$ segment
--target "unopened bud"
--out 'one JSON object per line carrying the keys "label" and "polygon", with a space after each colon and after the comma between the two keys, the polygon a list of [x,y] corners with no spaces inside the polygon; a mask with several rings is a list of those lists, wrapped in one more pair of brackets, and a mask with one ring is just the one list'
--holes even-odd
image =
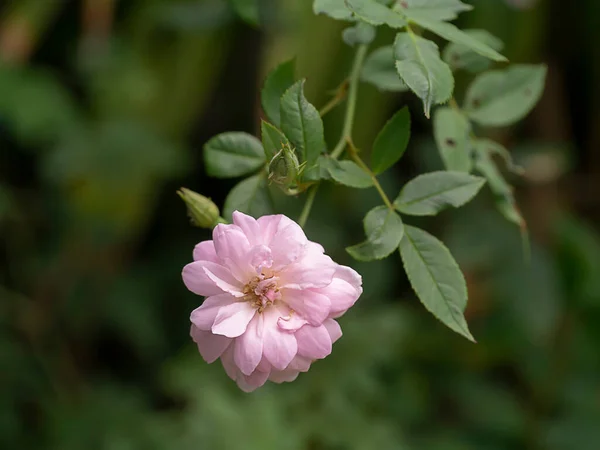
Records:
{"label": "unopened bud", "polygon": [[202,228],[212,229],[221,221],[219,209],[210,199],[186,188],[181,188],[177,193],[185,203],[187,206],[188,214],[193,225]]}
{"label": "unopened bud", "polygon": [[294,150],[289,144],[285,144],[279,152],[273,157],[268,166],[269,180],[275,183],[284,189],[289,188],[296,184],[297,179],[301,169],[299,162]]}

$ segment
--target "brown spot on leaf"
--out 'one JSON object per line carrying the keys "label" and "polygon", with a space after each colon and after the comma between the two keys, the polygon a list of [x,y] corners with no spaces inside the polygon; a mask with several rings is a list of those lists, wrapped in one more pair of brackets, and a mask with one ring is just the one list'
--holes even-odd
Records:
{"label": "brown spot on leaf", "polygon": [[471,101],[473,107],[477,108],[481,105],[481,101],[478,99],[476,98],[472,100],[472,103]]}
{"label": "brown spot on leaf", "polygon": [[408,1],[401,1],[400,4],[402,7],[406,9],[410,7],[409,6],[407,2]]}
{"label": "brown spot on leaf", "polygon": [[524,93],[525,93],[525,96],[531,96],[532,92],[530,88],[527,88]]}
{"label": "brown spot on leaf", "polygon": [[450,138],[446,138],[445,141],[445,143],[447,146],[454,147],[456,146],[456,141],[454,139]]}

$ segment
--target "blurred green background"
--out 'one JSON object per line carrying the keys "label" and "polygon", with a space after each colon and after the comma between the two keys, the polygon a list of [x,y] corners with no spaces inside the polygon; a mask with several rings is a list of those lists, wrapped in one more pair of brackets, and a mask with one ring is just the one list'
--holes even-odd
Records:
{"label": "blurred green background", "polygon": [[[312,14],[310,0],[264,1],[259,17],[233,7],[236,1],[102,0],[4,0],[0,10],[0,449],[120,450],[165,449],[322,450],[365,449],[449,450],[597,450],[600,442],[600,242],[596,227],[600,218],[600,6],[596,0],[472,0],[475,10],[460,16],[460,27],[487,29],[506,42],[505,54],[514,62],[548,63],[549,75],[544,97],[533,113],[517,127],[486,132],[508,146],[527,174],[512,180],[532,237],[532,266],[524,265],[519,230],[501,218],[487,189],[465,208],[417,222],[447,243],[466,274],[470,295],[467,317],[479,344],[470,344],[431,317],[412,294],[397,254],[377,263],[353,264],[343,247],[362,240],[361,217],[379,201],[376,193],[329,186],[323,189],[307,226],[308,237],[322,243],[337,262],[352,265],[364,275],[365,292],[355,308],[340,320],[345,334],[331,354],[292,384],[266,386],[251,395],[240,392],[218,364],[206,365],[189,337],[189,313],[202,301],[184,288],[179,275],[196,242],[209,238],[209,233],[191,227],[175,190],[182,185],[212,197],[220,206],[235,180],[209,180],[204,174],[201,147],[212,135],[231,129],[256,133],[261,113],[258,94],[264,75],[279,62],[297,56],[298,76],[307,78],[307,96],[320,107],[348,72],[353,50],[341,43],[342,24]],[[354,140],[366,151],[380,127],[395,110],[408,103],[413,114],[413,140],[399,168],[381,181],[392,197],[410,177],[442,166],[431,139],[431,128],[414,96],[385,94],[362,84]],[[329,143],[335,143],[343,111],[337,109],[325,119]],[[281,209],[296,218],[303,199],[280,199]],[[375,47],[390,42],[394,34],[389,29],[378,36]],[[461,73],[456,82],[459,100],[469,77]]]}

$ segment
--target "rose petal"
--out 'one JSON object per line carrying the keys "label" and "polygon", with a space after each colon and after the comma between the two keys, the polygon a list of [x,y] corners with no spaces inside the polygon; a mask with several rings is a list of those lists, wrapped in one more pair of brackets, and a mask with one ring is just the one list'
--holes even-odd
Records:
{"label": "rose petal", "polygon": [[328,319],[323,322],[323,325],[327,330],[330,336],[332,343],[335,343],[342,335],[343,334],[340,326],[338,322],[332,319]]}
{"label": "rose petal", "polygon": [[193,324],[201,330],[206,331],[210,331],[217,315],[220,309],[237,301],[235,298],[228,294],[219,294],[221,295],[216,295],[206,298],[200,307],[196,308],[190,315],[190,319]]}
{"label": "rose petal", "polygon": [[237,383],[241,390],[248,393],[251,392],[264,385],[267,380],[269,376],[269,372],[261,372],[257,370],[249,376],[247,376],[241,373],[238,374]]}
{"label": "rose petal", "polygon": [[273,270],[277,271],[288,265],[298,261],[305,253],[308,242],[303,230],[299,225],[288,218],[284,216],[280,219],[277,230],[269,244],[272,252],[273,262]]}
{"label": "rose petal", "polygon": [[315,327],[310,325],[306,325],[296,332],[295,336],[297,340],[298,348],[298,354],[314,360],[315,359],[323,359],[331,353],[332,349],[332,340],[326,327],[322,325]]}
{"label": "rose petal", "polygon": [[197,244],[194,249],[193,253],[193,257],[194,261],[208,261],[220,264],[221,262],[216,254],[214,242],[210,240],[206,241],[203,241]]}
{"label": "rose petal", "polygon": [[232,215],[233,223],[240,228],[247,238],[251,246],[262,245],[264,244],[261,228],[258,222],[252,217],[243,213],[238,211],[234,211]]}
{"label": "rose petal", "polygon": [[269,246],[274,236],[278,229],[280,221],[285,216],[281,215],[270,215],[266,216],[263,216],[257,219],[257,223],[260,229],[262,244]]}
{"label": "rose petal", "polygon": [[282,331],[277,325],[279,314],[276,308],[267,308],[263,313],[265,322],[263,338],[263,352],[265,357],[272,365],[275,369],[280,370],[285,369],[296,355],[297,351],[297,344],[296,339],[293,334]]}
{"label": "rose petal", "polygon": [[[218,295],[231,290],[236,291],[241,291],[241,285],[231,274],[225,267],[210,261],[196,261],[187,265],[183,268],[182,275],[184,283],[189,290],[197,295],[206,296]],[[230,290],[224,290],[212,279],[208,276],[205,269],[209,269],[213,274],[214,272],[224,285],[228,286]]]}
{"label": "rose petal", "polygon": [[293,314],[285,317],[279,317],[277,324],[280,329],[287,331],[295,331],[299,329],[303,326],[308,323],[306,320],[297,314]]}
{"label": "rose petal", "polygon": [[249,323],[244,333],[235,340],[234,355],[234,360],[242,373],[249,376],[254,372],[262,358],[263,350],[263,334],[264,322],[262,314],[255,314],[253,318]]}
{"label": "rose petal", "polygon": [[282,371],[272,371],[269,376],[269,380],[276,383],[291,382],[295,380],[298,376],[300,372],[295,370],[290,369],[286,369]]}
{"label": "rose petal", "polygon": [[205,264],[203,268],[204,273],[210,282],[211,282],[220,289],[220,292],[225,292],[235,297],[239,298],[244,296],[242,284],[236,279],[222,266],[217,265],[211,266],[208,265],[213,263],[201,262],[197,262]]}
{"label": "rose petal", "polygon": [[250,263],[249,254],[251,248],[247,238],[241,229],[235,225],[218,224],[213,231],[213,237],[216,253],[225,266],[229,268],[233,276],[239,281],[244,284],[248,282],[255,274],[254,269]]}
{"label": "rose petal", "polygon": [[336,271],[337,265],[327,256],[322,253],[322,247],[309,242],[302,258],[298,261],[283,268],[278,274],[280,288],[300,289],[317,288],[322,288],[328,286],[331,282]]}
{"label": "rose petal", "polygon": [[223,335],[230,338],[234,338],[243,334],[246,330],[249,323],[256,313],[256,309],[247,302],[243,301],[241,302],[236,302],[221,308],[219,310],[212,327],[212,332],[216,334]]}
{"label": "rose petal", "polygon": [[310,290],[280,289],[282,301],[313,325],[320,325],[328,316],[330,312],[331,304],[330,298],[325,295]]}
{"label": "rose petal", "polygon": [[287,369],[300,371],[301,372],[307,372],[309,369],[312,362],[310,359],[300,355],[296,355],[296,356],[289,365]]}
{"label": "rose petal", "polygon": [[232,340],[223,336],[217,335],[207,331],[203,331],[192,324],[190,334],[197,346],[199,351],[204,360],[208,363],[212,363],[218,359],[228,347],[231,344]]}

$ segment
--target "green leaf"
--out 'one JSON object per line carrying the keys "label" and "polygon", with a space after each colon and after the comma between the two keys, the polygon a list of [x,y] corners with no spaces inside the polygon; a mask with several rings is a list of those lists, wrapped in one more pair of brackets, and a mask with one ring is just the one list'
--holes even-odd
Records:
{"label": "green leaf", "polygon": [[281,64],[274,69],[266,78],[261,94],[261,100],[263,109],[268,119],[279,128],[280,124],[280,100],[284,93],[295,83],[295,60],[292,59]]}
{"label": "green leaf", "polygon": [[369,55],[366,60],[361,73],[361,80],[371,84],[383,91],[404,92],[408,90],[408,86],[403,82],[398,73],[395,66],[394,50],[393,46],[386,46],[376,50]]}
{"label": "green leaf", "polygon": [[436,215],[441,211],[451,206],[457,208],[469,202],[479,191],[485,183],[485,179],[461,172],[439,171],[418,176],[406,184],[393,204],[401,213],[418,216]]}
{"label": "green leaf", "polygon": [[266,121],[261,121],[261,129],[262,143],[267,162],[270,162],[272,159],[284,146],[289,145],[289,141],[282,131]]}
{"label": "green leaf", "polygon": [[229,193],[225,201],[223,212],[225,218],[231,218],[233,212],[237,210],[255,217],[271,214],[273,213],[273,204],[264,172],[245,179],[236,185]]}
{"label": "green leaf", "polygon": [[349,160],[338,161],[328,158],[326,164],[327,171],[332,179],[343,185],[355,188],[368,188],[373,186],[373,181],[369,175],[355,163]]}
{"label": "green leaf", "polygon": [[366,216],[364,220],[364,226],[367,240],[360,244],[346,248],[347,252],[354,258],[360,261],[369,261],[382,259],[390,255],[398,246],[404,234],[404,226],[399,215],[385,206],[379,206],[370,211]]}
{"label": "green leaf", "polygon": [[405,235],[400,244],[400,252],[407,275],[414,290],[426,309],[452,330],[472,341],[475,341],[469,330],[464,315],[467,302],[467,291],[465,279],[460,269],[448,249],[438,239],[421,229],[405,225]]}
{"label": "green leaf", "polygon": [[281,99],[281,129],[295,147],[301,158],[301,163],[305,162],[308,170],[316,163],[318,157],[326,148],[324,137],[323,123],[318,111],[314,106],[307,101],[304,95],[304,84],[305,80],[301,80],[287,90]]}
{"label": "green leaf", "polygon": [[452,24],[440,21],[432,20],[422,13],[411,12],[410,15],[407,10],[407,16],[411,21],[449,41],[466,47],[483,56],[495,61],[508,61],[505,57],[492,48],[468,34],[462,31]]}
{"label": "green leaf", "polygon": [[[445,48],[443,52],[443,59],[451,66],[453,70],[463,69],[473,73],[481,72],[487,69],[491,66],[491,61],[475,52],[465,45],[450,42]],[[475,29],[463,30],[465,34],[497,51],[502,50],[503,46],[502,41],[485,30]]]}
{"label": "green leaf", "polygon": [[410,137],[410,128],[411,122],[408,108],[404,107],[393,116],[386,124],[375,139],[371,160],[372,169],[375,174],[379,174],[391,167],[402,157],[407,147]]}
{"label": "green leaf", "polygon": [[440,59],[439,50],[436,44],[419,36],[407,33],[399,33],[396,38],[395,47],[396,68],[400,76],[413,92],[422,100],[426,117],[430,116],[431,105],[447,102],[452,95],[454,84],[454,79],[449,66]]}
{"label": "green leaf", "polygon": [[407,23],[404,17],[400,14],[375,0],[345,0],[348,8],[361,20],[375,26],[386,25],[392,28],[403,28]]}
{"label": "green leaf", "polygon": [[489,71],[478,76],[469,87],[467,91],[464,109],[471,119],[479,124],[486,126],[505,126],[510,125],[524,118],[533,108],[540,98],[543,92],[547,69],[545,65],[515,65],[503,70]]}
{"label": "green leaf", "polygon": [[432,20],[452,20],[458,17],[459,13],[472,10],[473,6],[462,3],[460,0],[406,0],[401,2],[400,1],[401,11],[404,13],[416,12]]}
{"label": "green leaf", "polygon": [[349,21],[353,19],[352,11],[346,6],[345,0],[315,0],[313,4],[313,10],[315,14],[325,14],[335,19],[340,20],[345,20]]}
{"label": "green leaf", "polygon": [[343,39],[346,44],[350,46],[354,46],[360,44],[370,44],[374,39],[376,35],[376,29],[371,25],[362,21],[351,27],[345,29],[342,34]]}
{"label": "green leaf", "polygon": [[259,0],[230,0],[233,7],[237,14],[246,22],[251,25],[256,27],[260,25]]}
{"label": "green leaf", "polygon": [[442,159],[447,170],[466,172],[470,172],[472,168],[472,159],[470,153],[470,137],[471,127],[470,123],[466,117],[454,108],[446,107],[442,107],[437,109],[434,115],[433,123],[435,140]]}
{"label": "green leaf", "polygon": [[206,171],[209,176],[220,178],[228,178],[241,176],[255,171],[265,164],[265,155],[261,142],[255,137],[249,134],[242,132],[227,132],[214,137],[207,142],[204,147],[204,156],[206,167]]}

